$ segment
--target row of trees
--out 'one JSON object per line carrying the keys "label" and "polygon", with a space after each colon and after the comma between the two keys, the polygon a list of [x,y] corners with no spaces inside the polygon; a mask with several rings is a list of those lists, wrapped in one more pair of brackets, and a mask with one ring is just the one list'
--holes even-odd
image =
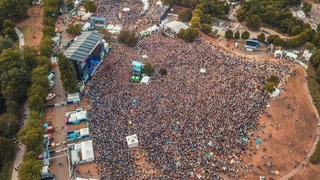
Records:
{"label": "row of trees", "polygon": [[237,15],[238,20],[245,22],[248,27],[254,29],[259,29],[263,23],[275,28],[281,32],[281,33],[285,33],[291,35],[296,35],[302,32],[306,28],[302,20],[292,16],[292,14],[289,8],[292,6],[297,6],[301,4],[301,0],[287,1],[277,0],[273,1],[267,0],[252,0],[248,1],[241,1],[241,7],[238,12]]}
{"label": "row of trees", "polygon": [[24,158],[19,171],[19,177],[21,180],[34,179],[41,179],[41,175],[42,161],[37,159],[37,154],[42,153],[43,147],[43,141],[44,129],[41,122],[41,117],[42,111],[46,101],[46,97],[48,93],[49,89],[49,81],[47,77],[50,69],[50,58],[53,52],[52,49],[54,45],[52,38],[55,34],[55,25],[57,18],[57,12],[59,11],[62,0],[46,0],[44,3],[43,31],[43,36],[39,46],[40,56],[38,52],[32,48],[28,48],[24,47],[24,51],[26,50],[33,55],[28,56],[36,61],[28,76],[30,79],[29,87],[26,93],[27,97],[28,97],[27,104],[30,110],[30,114],[27,122],[25,126],[20,130],[18,135],[21,142],[27,146],[27,154]]}
{"label": "row of trees", "polygon": [[78,92],[77,80],[74,67],[71,61],[65,56],[61,53],[58,55],[59,71],[60,69],[61,79],[62,85],[64,89],[67,93],[71,93]]}
{"label": "row of trees", "polygon": [[244,39],[249,39],[250,35],[251,34],[247,31],[242,32],[240,36],[240,32],[238,31],[234,32],[230,29],[228,29],[225,33],[225,38],[229,40],[232,39],[241,39],[239,38]]}

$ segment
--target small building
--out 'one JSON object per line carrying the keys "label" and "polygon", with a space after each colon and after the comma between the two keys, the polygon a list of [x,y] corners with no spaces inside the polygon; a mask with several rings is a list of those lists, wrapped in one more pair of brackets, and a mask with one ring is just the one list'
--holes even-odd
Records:
{"label": "small building", "polygon": [[87,140],[89,141],[84,141],[80,143],[74,144],[68,144],[68,156],[70,159],[71,164],[73,165],[86,163],[94,161],[94,159],[93,142],[92,140]]}
{"label": "small building", "polygon": [[80,103],[80,93],[77,92],[77,93],[68,94],[67,97],[67,101],[68,105],[70,103]]}
{"label": "small building", "polygon": [[69,132],[67,132],[67,140],[70,141],[74,141],[83,139],[88,138],[90,133],[89,132],[89,128],[82,128],[82,129]]}
{"label": "small building", "polygon": [[68,112],[65,114],[65,123],[68,124],[79,124],[80,122],[87,121],[87,111],[86,111],[81,108],[79,108],[74,111]]}
{"label": "small building", "polygon": [[137,147],[139,142],[138,143],[138,139],[136,134],[132,134],[134,135],[127,136],[126,139],[127,143],[129,148]]}
{"label": "small building", "polygon": [[140,83],[148,85],[150,82],[150,76],[143,76],[143,78],[142,78]]}
{"label": "small building", "polygon": [[301,57],[300,61],[304,62],[308,62],[313,54],[308,50],[304,50],[304,51]]}
{"label": "small building", "polygon": [[168,36],[171,37],[176,37],[176,36],[182,28],[183,29],[187,29],[188,27],[189,26],[185,24],[185,23],[177,21],[172,21],[164,25],[164,29],[163,33]]}
{"label": "small building", "polygon": [[255,40],[249,39],[251,40],[247,40],[245,45],[245,49],[250,49],[254,50],[258,48],[259,46],[260,48],[260,43],[256,40]]}

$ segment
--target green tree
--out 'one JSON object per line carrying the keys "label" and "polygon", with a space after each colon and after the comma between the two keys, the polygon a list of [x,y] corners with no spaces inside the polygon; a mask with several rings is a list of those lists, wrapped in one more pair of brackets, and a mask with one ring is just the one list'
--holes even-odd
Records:
{"label": "green tree", "polygon": [[13,40],[8,36],[3,37],[3,36],[0,35],[0,55],[2,51],[6,49],[13,48]]}
{"label": "green tree", "polygon": [[31,83],[31,79],[30,75],[25,69],[21,68],[13,68],[8,71],[6,71],[2,74],[0,79],[1,81],[1,86],[2,94],[7,98],[5,99],[10,99],[16,101],[17,103],[21,103],[26,99],[27,95],[27,90],[29,87]]}
{"label": "green tree", "polygon": [[206,34],[210,34],[212,30],[212,26],[209,24],[204,23],[203,25],[202,23],[201,30],[202,32]]}
{"label": "green tree", "polygon": [[318,24],[316,30],[318,32],[320,32],[320,24]]}
{"label": "green tree", "polygon": [[118,38],[120,42],[121,42],[131,47],[133,47],[137,44],[138,40],[138,36],[137,38],[135,32],[126,30],[121,30]]}
{"label": "green tree", "polygon": [[192,16],[191,21],[191,28],[195,28],[200,29],[200,24],[201,20],[200,22],[201,18],[198,16],[200,15],[196,15],[196,14]]}
{"label": "green tree", "polygon": [[254,29],[258,29],[260,28],[262,24],[262,20],[261,20],[260,16],[256,15],[253,15],[249,16],[249,17],[246,22],[246,25],[250,28]]}
{"label": "green tree", "polygon": [[19,68],[24,67],[24,63],[20,53],[19,50],[15,49],[5,49],[0,55],[0,71],[7,71],[13,68]]}
{"label": "green tree", "polygon": [[95,13],[97,10],[97,5],[93,2],[95,1],[87,0],[86,0],[83,5],[86,11],[86,12]]}
{"label": "green tree", "polygon": [[103,28],[99,28],[99,33],[103,34],[105,36],[103,37],[107,42],[111,41],[112,37],[112,33],[107,30],[108,29]]}
{"label": "green tree", "polygon": [[5,113],[0,116],[0,134],[5,137],[9,138],[14,136],[17,132],[19,128],[20,124],[18,117],[15,114],[11,113]]}
{"label": "green tree", "polygon": [[191,20],[192,14],[192,10],[188,8],[188,9],[185,8],[181,10],[178,12],[178,19],[183,22],[189,22]]}
{"label": "green tree", "polygon": [[271,75],[267,80],[267,82],[272,82],[276,87],[280,82],[280,80],[278,76],[276,75]]}
{"label": "green tree", "polygon": [[292,26],[291,33],[290,33],[292,36],[300,34],[302,30],[300,26],[294,26],[293,28]]}
{"label": "green tree", "polygon": [[14,145],[12,140],[5,138],[0,136],[0,169],[1,167],[0,175],[0,179],[10,179],[11,175],[11,166],[13,161],[15,149]]}
{"label": "green tree", "polygon": [[265,90],[270,93],[273,93],[275,90],[276,89],[274,83],[270,82],[266,82],[265,87],[264,85],[264,90]]}
{"label": "green tree", "polygon": [[27,146],[28,151],[41,152],[43,148],[43,145],[42,145],[44,137],[43,138],[44,131],[41,121],[37,118],[38,119],[29,118],[27,124],[20,130],[18,134],[19,138],[20,141]]}
{"label": "green tree", "polygon": [[236,31],[234,35],[234,39],[237,39],[235,40],[240,39],[240,32],[238,31]]}
{"label": "green tree", "polygon": [[55,28],[54,26],[44,26],[42,30],[43,34],[43,36],[47,36],[52,37],[56,35]]}
{"label": "green tree", "polygon": [[315,47],[313,43],[307,42],[305,46],[306,49],[310,51],[312,51],[314,48]]}
{"label": "green tree", "polygon": [[241,39],[249,39],[250,35],[251,34],[247,31],[244,31],[241,35]]}
{"label": "green tree", "polygon": [[3,23],[3,31],[2,29],[3,35],[7,36],[6,35],[10,37],[11,39],[16,40],[18,39],[17,34],[16,34],[14,29],[15,25],[14,24],[11,20],[7,19],[5,19]]}
{"label": "green tree", "polygon": [[154,68],[151,63],[147,62],[146,62],[143,67],[142,72],[143,74],[147,74],[149,76],[153,74],[154,72]]}
{"label": "green tree", "polygon": [[39,46],[40,55],[43,56],[50,57],[52,55],[53,49],[52,51],[54,43],[50,36],[45,36],[41,41],[40,45]]}
{"label": "green tree", "polygon": [[72,63],[67,57],[62,54],[59,54],[58,58],[59,68],[61,75],[61,79],[62,85],[66,92],[69,93],[73,93],[78,92],[77,80],[74,67]]}
{"label": "green tree", "polygon": [[310,15],[309,14],[312,8],[312,4],[308,3],[309,2],[304,2],[303,5],[303,10],[306,15]]}
{"label": "green tree", "polygon": [[233,38],[233,31],[230,29],[228,29],[225,33],[225,38],[229,40]]}
{"label": "green tree", "polygon": [[42,166],[42,161],[37,159],[37,154],[33,152],[28,154],[27,154],[22,163],[18,173],[19,173],[19,179],[22,180],[41,179],[41,169],[43,165]]}
{"label": "green tree", "polygon": [[48,71],[49,71],[49,70],[51,66],[50,60],[49,57],[41,55],[39,56],[37,56],[37,62],[38,66],[42,66],[46,67]]}
{"label": "green tree", "polygon": [[[29,97],[27,102],[28,106],[31,109],[29,110],[37,111],[41,111],[43,109],[45,102],[43,98],[44,97],[42,97],[39,95],[35,94]],[[44,92],[44,90],[41,91],[41,90],[38,91]]]}
{"label": "green tree", "polygon": [[[31,74],[32,87],[33,86],[37,86],[37,85],[46,89],[48,89],[49,88],[48,83],[49,83],[48,76],[48,68],[47,70],[46,66],[39,66],[35,68],[34,68]],[[38,89],[38,87],[33,87],[36,89]],[[45,95],[47,94],[46,92]]]}
{"label": "green tree", "polygon": [[264,33],[260,33],[257,37],[257,40],[260,42],[264,42],[265,40],[265,34]]}
{"label": "green tree", "polygon": [[181,29],[178,34],[177,36],[187,42],[191,42],[195,41],[195,40],[198,36],[198,30],[193,28],[188,28],[186,29]]}
{"label": "green tree", "polygon": [[82,31],[82,25],[80,24],[76,24],[72,25],[69,25],[67,29],[66,28],[66,32],[72,35],[80,35]]}
{"label": "green tree", "polygon": [[36,50],[32,47],[28,46],[24,46],[22,53],[22,55],[24,62],[26,66],[26,69],[31,72],[37,65],[37,54]]}

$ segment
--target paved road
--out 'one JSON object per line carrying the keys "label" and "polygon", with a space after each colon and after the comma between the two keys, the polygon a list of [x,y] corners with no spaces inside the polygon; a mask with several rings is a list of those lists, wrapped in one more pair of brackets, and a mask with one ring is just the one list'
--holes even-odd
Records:
{"label": "paved road", "polygon": [[25,44],[24,39],[24,37],[22,33],[19,29],[15,27],[15,29],[14,27],[15,31],[19,38],[19,49],[22,49]]}
{"label": "paved road", "polygon": [[[26,146],[22,144],[19,143],[19,147],[20,149],[21,150],[17,151],[14,163],[14,167],[12,171],[12,173],[11,180],[18,180],[18,171],[15,170],[16,167],[17,169],[22,162],[26,149]],[[19,29],[15,27],[15,31],[19,38],[19,48],[22,49],[24,45],[24,37],[22,33]],[[28,119],[29,115],[29,109],[26,103],[24,106],[24,114],[23,126],[25,125]]]}
{"label": "paved road", "polygon": [[[306,157],[304,161],[303,161],[294,169],[287,174],[280,178],[279,180],[286,180],[292,177],[300,171],[304,166],[304,164],[310,163],[309,162],[311,156],[314,152],[316,148],[320,138],[319,136],[320,132],[320,128],[317,127],[317,136],[311,149]],[[313,105],[313,100],[311,94],[309,94],[308,97],[307,97],[311,104],[312,102],[313,106],[313,110],[314,109],[316,113],[316,117],[318,120],[318,124],[320,124],[319,113],[316,108],[314,104]],[[304,83],[305,88],[309,91],[309,89],[307,83]],[[305,70],[304,72],[304,76],[307,76],[307,74]]]}
{"label": "paved road", "polygon": [[[18,170],[18,168],[22,162],[24,156],[26,151],[26,146],[22,144],[19,143],[19,147],[20,149],[21,150],[17,151],[14,163],[14,167],[12,171],[12,173],[11,180],[19,180],[18,175],[18,171],[14,170],[17,168]],[[28,107],[26,103],[24,106],[24,112],[25,116],[24,114],[23,126],[25,125],[28,119],[29,115],[30,112]]]}

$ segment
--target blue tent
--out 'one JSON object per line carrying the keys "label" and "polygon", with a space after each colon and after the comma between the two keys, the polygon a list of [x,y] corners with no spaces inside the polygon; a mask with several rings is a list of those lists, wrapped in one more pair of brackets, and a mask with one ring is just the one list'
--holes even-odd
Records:
{"label": "blue tent", "polygon": [[132,67],[134,71],[141,72],[142,71],[143,63],[139,61],[133,61],[132,63]]}

